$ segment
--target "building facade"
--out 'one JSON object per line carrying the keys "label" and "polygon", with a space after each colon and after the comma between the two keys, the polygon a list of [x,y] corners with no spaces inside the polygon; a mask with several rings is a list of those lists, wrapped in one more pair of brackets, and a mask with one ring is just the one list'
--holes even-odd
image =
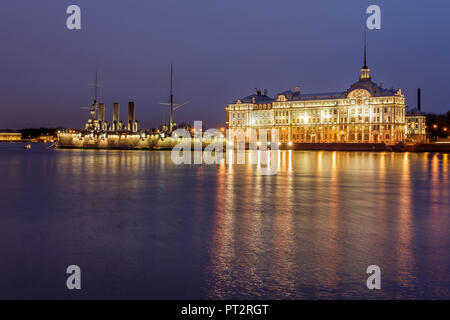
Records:
{"label": "building facade", "polygon": [[0,141],[6,142],[21,141],[22,137],[22,135],[21,133],[5,132],[0,132]]}
{"label": "building facade", "polygon": [[359,80],[351,85],[349,89],[344,92],[339,92],[312,94],[303,94],[297,86],[294,92],[289,90],[278,94],[273,98],[268,96],[266,89],[263,94],[260,89],[256,89],[254,94],[235,101],[226,107],[226,124],[228,129],[241,129],[246,132],[250,129],[256,129],[257,133],[261,129],[278,129],[280,142],[289,143],[378,143],[395,144],[406,140],[406,115],[405,98],[400,89],[387,89],[373,82],[370,75],[370,69],[366,66],[365,57]]}
{"label": "building facade", "polygon": [[426,131],[426,117],[421,111],[417,109],[412,110],[407,112],[406,117],[406,130],[407,142],[419,143],[423,143],[427,142]]}

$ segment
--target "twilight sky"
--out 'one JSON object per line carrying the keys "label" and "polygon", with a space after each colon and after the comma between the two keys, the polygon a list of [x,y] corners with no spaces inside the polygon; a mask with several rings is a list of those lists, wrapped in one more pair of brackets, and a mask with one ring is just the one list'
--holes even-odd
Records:
{"label": "twilight sky", "polygon": [[[168,117],[167,108],[158,104],[168,100],[170,60],[175,62],[175,97],[177,102],[191,101],[175,114],[175,120],[204,120],[209,128],[223,125],[225,120],[224,107],[233,100],[252,93],[254,87],[267,88],[270,96],[299,84],[303,93],[344,91],[357,79],[362,65],[363,37],[367,15],[365,11],[371,3],[381,6],[382,30],[368,31],[368,63],[374,82],[383,82],[385,87],[401,88],[406,95],[408,105],[416,107],[416,87],[422,87],[424,111],[444,112],[450,109],[449,65],[450,0],[375,1],[355,0],[229,0],[225,1],[209,0],[108,0],[3,1],[0,7],[0,128],[59,126],[81,128],[88,117],[88,111],[80,108],[92,104],[93,88],[88,86],[94,79],[95,69],[99,70],[99,82],[104,85],[99,91],[99,101],[106,103],[108,122],[111,117],[112,102],[121,102],[121,117],[126,120],[127,102],[134,99],[136,106],[136,117],[144,128],[157,126]],[[82,13],[82,30],[72,32],[66,28],[66,8],[72,4],[80,5]]]}

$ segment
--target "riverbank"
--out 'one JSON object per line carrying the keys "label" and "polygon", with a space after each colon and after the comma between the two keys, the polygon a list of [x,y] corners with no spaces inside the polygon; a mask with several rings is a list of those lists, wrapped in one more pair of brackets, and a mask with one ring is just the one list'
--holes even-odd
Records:
{"label": "riverbank", "polygon": [[280,145],[280,149],[287,150],[317,150],[340,151],[373,151],[404,152],[435,152],[450,153],[450,143],[423,143],[412,145],[401,144],[395,145],[387,145],[383,143],[295,143],[291,145],[285,143]]}
{"label": "riverbank", "polygon": [[392,151],[392,148],[383,143],[294,143],[291,145],[285,143],[280,144],[280,149],[285,150],[317,150],[340,151]]}
{"label": "riverbank", "polygon": [[424,144],[409,145],[405,146],[404,150],[400,150],[402,151],[413,152],[435,152],[450,153],[450,143],[422,143]]}

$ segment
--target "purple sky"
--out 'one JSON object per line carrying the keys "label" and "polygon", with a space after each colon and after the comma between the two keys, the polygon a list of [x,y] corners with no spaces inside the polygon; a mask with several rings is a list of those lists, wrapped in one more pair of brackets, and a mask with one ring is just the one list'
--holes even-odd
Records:
{"label": "purple sky", "polygon": [[[121,118],[126,119],[127,101],[136,101],[136,116],[143,127],[154,127],[167,118],[167,109],[158,103],[168,101],[170,59],[175,59],[175,95],[177,102],[191,101],[174,116],[177,121],[205,120],[208,127],[224,125],[225,117],[224,107],[233,100],[252,93],[254,87],[267,88],[270,96],[300,84],[304,93],[346,90],[358,77],[362,62],[362,42],[368,4],[379,4],[382,11],[382,30],[368,31],[368,62],[374,82],[382,82],[387,87],[401,88],[406,95],[408,105],[416,107],[416,88],[422,87],[424,111],[443,112],[450,109],[449,73],[450,27],[448,20],[450,5],[449,0],[407,1],[322,0],[318,1],[282,0],[190,0],[112,1],[102,0],[3,1],[0,7],[0,75],[0,128],[13,128],[47,126],[82,127],[89,113],[80,107],[91,105],[94,89],[87,84],[92,83],[97,68],[104,87],[99,90],[99,100],[107,105],[107,120],[111,118],[112,102],[121,102]],[[69,31],[66,27],[66,7],[71,4],[80,5],[82,12],[82,31]]]}

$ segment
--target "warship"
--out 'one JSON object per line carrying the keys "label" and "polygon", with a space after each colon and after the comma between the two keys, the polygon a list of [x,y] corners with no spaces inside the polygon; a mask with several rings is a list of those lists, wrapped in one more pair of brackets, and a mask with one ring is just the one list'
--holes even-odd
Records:
{"label": "warship", "polygon": [[[135,104],[132,100],[128,102],[128,117],[127,122],[120,121],[120,105],[117,101],[113,103],[112,123],[108,123],[105,118],[105,104],[97,101],[98,78],[96,72],[94,87],[94,99],[91,107],[87,107],[90,111],[90,117],[82,130],[71,129],[61,130],[57,132],[57,137],[56,148],[63,148],[94,149],[115,149],[138,150],[170,150],[179,143],[182,137],[172,133],[176,127],[174,120],[174,111],[178,109],[187,103],[179,104],[174,103],[173,84],[173,63],[171,63],[170,82],[170,94],[168,103],[160,103],[170,107],[170,116],[168,125],[163,125],[159,130],[141,130],[139,124],[135,116]],[[210,139],[202,139],[202,148],[208,145],[213,141]],[[194,143],[194,138],[191,136],[191,143]]]}

